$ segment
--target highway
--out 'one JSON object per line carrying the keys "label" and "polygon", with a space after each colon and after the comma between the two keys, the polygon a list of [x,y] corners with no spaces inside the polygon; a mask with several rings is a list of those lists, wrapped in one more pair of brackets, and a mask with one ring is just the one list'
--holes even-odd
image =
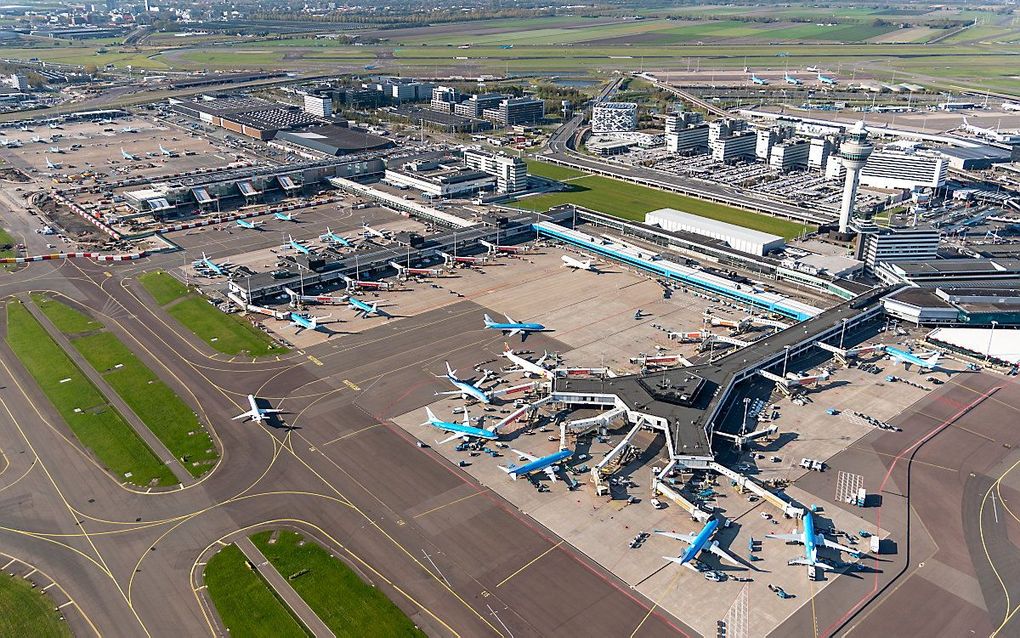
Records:
{"label": "highway", "polygon": [[[722,184],[716,184],[648,168],[603,161],[579,153],[576,148],[577,139],[584,133],[584,113],[579,113],[558,128],[550,137],[545,150],[534,158],[592,173],[701,199],[782,217],[808,224],[817,225],[831,222],[832,218],[805,210],[799,207],[771,200]],[[610,95],[618,84],[618,80],[605,88],[593,102],[601,101]]]}

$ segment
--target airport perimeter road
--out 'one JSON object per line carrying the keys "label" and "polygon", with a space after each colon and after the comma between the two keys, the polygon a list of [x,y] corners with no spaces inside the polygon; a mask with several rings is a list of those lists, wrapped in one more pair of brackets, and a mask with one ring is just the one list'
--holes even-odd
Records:
{"label": "airport perimeter road", "polygon": [[[0,473],[0,544],[6,553],[39,567],[74,598],[67,618],[78,636],[198,636],[218,633],[201,582],[202,558],[222,540],[261,528],[287,526],[305,531],[351,562],[431,636],[693,636],[693,632],[429,449],[419,449],[405,431],[387,420],[434,401],[434,391],[443,389],[432,374],[447,360],[466,369],[501,349],[502,337],[479,329],[481,307],[467,301],[334,340],[304,351],[258,361],[219,356],[153,305],[134,279],[140,271],[180,263],[178,254],[113,265],[82,261],[42,262],[0,281],[0,297],[41,289],[68,296],[102,320],[206,421],[222,454],[220,465],[192,485],[162,493],[128,489],[97,465],[83,449],[3,342],[0,348],[0,448],[11,460]],[[245,409],[249,392],[284,410],[284,423],[257,424],[230,420]],[[547,336],[537,334],[534,347],[557,347]]]}
{"label": "airport perimeter road", "polygon": [[576,134],[583,128],[583,114],[578,114],[558,128],[549,139],[546,150],[534,157],[538,159],[551,159],[582,171],[615,178],[723,204],[793,219],[804,223],[817,224],[829,222],[831,219],[792,205],[756,196],[723,184],[716,184],[642,167],[602,161],[578,153],[573,146]]}

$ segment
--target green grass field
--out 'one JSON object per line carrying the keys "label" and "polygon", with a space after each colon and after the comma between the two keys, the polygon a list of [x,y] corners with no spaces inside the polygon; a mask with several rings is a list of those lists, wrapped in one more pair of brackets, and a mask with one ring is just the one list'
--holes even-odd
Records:
{"label": "green grass field", "polygon": [[5,574],[0,575],[0,636],[30,636],[34,638],[54,638],[71,637],[72,633],[64,622],[59,619],[59,612],[54,610],[54,604],[38,590],[31,588],[27,581],[19,577],[12,578]]}
{"label": "green grass field", "polygon": [[32,293],[31,297],[34,303],[38,306],[57,329],[66,334],[74,334],[98,330],[103,328],[102,324],[68,305],[55,300],[44,293]]}
{"label": "green grass field", "polygon": [[516,206],[535,211],[544,211],[554,206],[565,204],[575,204],[629,220],[644,221],[644,213],[667,207],[692,214],[790,238],[795,237],[812,227],[783,219],[771,217],[740,209],[599,176],[589,176],[572,180],[566,184],[571,190],[523,198],[515,202]]}
{"label": "green grass field", "polygon": [[545,178],[559,181],[582,177],[587,174],[574,169],[536,160],[526,160],[529,174]]}
{"label": "green grass field", "polygon": [[163,464],[98,390],[20,302],[14,301],[7,304],[7,342],[63,418],[80,442],[94,454],[99,463],[106,467],[119,479],[141,486],[167,486],[177,484],[177,480],[167,466]]}
{"label": "green grass field", "polygon": [[259,331],[244,320],[234,315],[225,314],[209,303],[202,297],[195,295],[189,296],[186,287],[166,272],[159,271],[145,274],[139,277],[139,281],[160,305],[167,306],[167,312],[217,351],[230,355],[245,354],[255,356],[286,353],[287,349],[275,344],[267,335]]}
{"label": "green grass field", "polygon": [[223,624],[230,632],[232,636],[248,638],[305,638],[310,635],[276,596],[269,586],[254,570],[250,569],[242,552],[234,545],[227,545],[209,560],[204,571],[204,578],[208,593],[216,608]]}
{"label": "green grass field", "polygon": [[186,286],[178,280],[169,274],[163,271],[153,271],[144,273],[138,277],[138,280],[159,305],[165,305],[188,294],[188,290]]}
{"label": "green grass field", "polygon": [[386,637],[404,636],[424,638],[425,634],[416,628],[403,612],[378,590],[362,581],[356,573],[314,541],[306,540],[298,533],[282,530],[273,544],[269,542],[272,532],[263,532],[253,536],[251,540],[284,577],[294,577],[289,583],[318,616],[339,638]]}
{"label": "green grass field", "polygon": [[102,332],[72,340],[73,344],[123,399],[145,424],[194,477],[201,476],[214,466],[218,454],[209,434],[190,407],[146,366],[112,333]]}

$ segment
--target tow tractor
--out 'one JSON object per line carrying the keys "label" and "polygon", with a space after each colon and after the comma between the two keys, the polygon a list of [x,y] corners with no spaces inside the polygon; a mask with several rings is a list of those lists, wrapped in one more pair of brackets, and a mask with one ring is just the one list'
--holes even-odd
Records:
{"label": "tow tractor", "polygon": [[775,593],[779,598],[784,599],[792,598],[794,596],[786,592],[782,587],[769,584],[768,587],[771,591]]}

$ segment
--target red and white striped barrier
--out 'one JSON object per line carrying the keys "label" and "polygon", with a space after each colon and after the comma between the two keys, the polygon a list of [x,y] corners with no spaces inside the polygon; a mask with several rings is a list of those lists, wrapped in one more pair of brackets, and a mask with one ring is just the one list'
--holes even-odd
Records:
{"label": "red and white striped barrier", "polygon": [[55,253],[21,257],[16,257],[0,258],[0,263],[25,263],[66,259],[92,259],[98,262],[116,262],[136,260],[147,256],[145,250],[137,253],[110,255],[94,252]]}

